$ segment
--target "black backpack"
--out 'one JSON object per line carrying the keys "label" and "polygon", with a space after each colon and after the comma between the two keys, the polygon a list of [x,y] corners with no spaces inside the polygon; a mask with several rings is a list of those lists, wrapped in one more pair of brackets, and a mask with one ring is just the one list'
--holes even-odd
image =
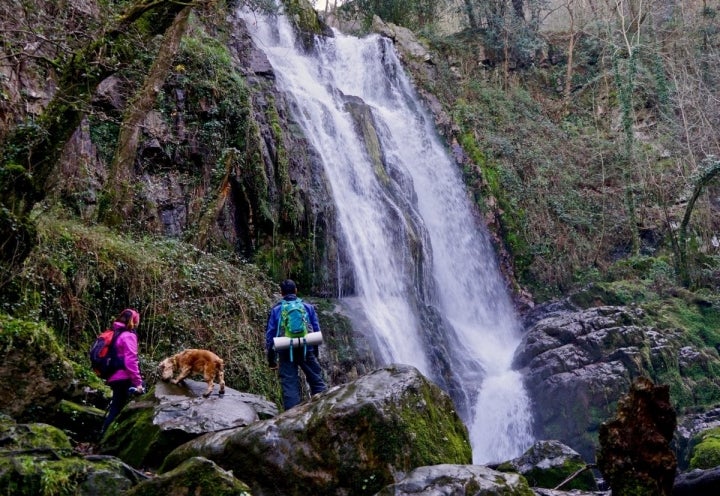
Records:
{"label": "black backpack", "polygon": [[98,335],[88,353],[93,371],[102,379],[107,379],[111,376],[118,370],[124,367],[124,361],[117,355],[115,344],[117,337],[124,331],[120,330],[116,332],[110,329],[108,329]]}

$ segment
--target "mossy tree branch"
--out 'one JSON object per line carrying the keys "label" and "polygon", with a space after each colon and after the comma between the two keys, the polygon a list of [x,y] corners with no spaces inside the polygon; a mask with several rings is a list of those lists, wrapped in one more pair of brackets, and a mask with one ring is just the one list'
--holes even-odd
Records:
{"label": "mossy tree branch", "polygon": [[166,32],[150,71],[143,85],[135,95],[130,104],[122,123],[115,155],[110,168],[106,191],[109,201],[105,203],[105,207],[100,213],[101,219],[110,225],[120,223],[129,215],[132,202],[130,187],[134,176],[133,167],[136,155],[142,123],[149,111],[153,108],[158,91],[167,75],[182,38],[186,30],[189,16],[192,9],[188,6],[179,12]]}
{"label": "mossy tree branch", "polygon": [[29,216],[34,205],[45,198],[45,183],[54,171],[65,145],[79,124],[99,83],[123,66],[132,62],[135,56],[133,45],[135,30],[131,29],[137,21],[151,15],[151,22],[143,23],[143,29],[137,29],[149,39],[166,31],[173,23],[177,15],[185,9],[208,0],[181,2],[169,0],[137,0],[112,25],[96,35],[93,41],[74,52],[60,70],[55,94],[41,115],[34,123],[17,127],[7,138],[0,153],[0,234],[5,241],[0,252],[0,285],[8,281],[30,251],[34,242],[34,229]]}
{"label": "mossy tree branch", "polygon": [[686,207],[683,218],[678,229],[677,244],[677,254],[676,271],[681,283],[686,286],[690,286],[690,275],[688,263],[687,242],[690,219],[696,203],[705,188],[714,178],[720,174],[720,158],[711,156],[706,158],[703,162],[704,167],[701,168],[696,175],[694,186]]}
{"label": "mossy tree branch", "polygon": [[135,56],[134,50],[114,50],[113,47],[122,46],[131,39],[130,26],[145,14],[154,16],[145,34],[149,38],[165,32],[177,16],[189,3],[166,0],[144,0],[132,5],[126,13],[120,16],[116,24],[97,36],[96,40],[75,52],[61,70],[58,82],[58,90],[34,126],[18,128],[8,139],[3,156],[4,165],[12,163],[25,167],[31,178],[32,188],[26,192],[17,192],[23,201],[14,203],[21,210],[13,210],[17,215],[27,214],[36,202],[43,198],[46,180],[52,172],[65,144],[77,127],[99,83],[122,66],[131,62]]}

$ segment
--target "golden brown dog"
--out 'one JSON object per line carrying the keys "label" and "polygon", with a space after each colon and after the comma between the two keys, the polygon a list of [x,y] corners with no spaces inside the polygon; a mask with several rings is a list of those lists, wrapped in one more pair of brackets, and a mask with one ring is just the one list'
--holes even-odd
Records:
{"label": "golden brown dog", "polygon": [[[177,384],[192,374],[202,374],[205,381],[208,385],[207,391],[202,395],[206,398],[212,393],[216,377],[220,386],[219,394],[223,395],[225,391],[224,372],[224,361],[211,351],[200,349],[187,349],[161,361],[158,367],[158,372],[162,380]],[[173,379],[174,374],[178,375]]]}

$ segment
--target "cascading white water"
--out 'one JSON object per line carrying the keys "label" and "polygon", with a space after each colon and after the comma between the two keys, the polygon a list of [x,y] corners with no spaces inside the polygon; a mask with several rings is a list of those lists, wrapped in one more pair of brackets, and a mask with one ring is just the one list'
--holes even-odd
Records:
{"label": "cascading white water", "polygon": [[[274,69],[278,88],[286,93],[306,137],[320,155],[331,186],[356,281],[356,295],[378,344],[379,362],[412,364],[430,378],[439,379],[427,349],[436,341],[443,344],[450,373],[462,394],[469,407],[461,413],[469,427],[475,463],[507,460],[518,455],[532,443],[530,406],[519,374],[511,369],[512,356],[519,341],[519,326],[496,263],[492,247],[482,227],[474,219],[474,212],[456,166],[443,146],[402,68],[391,42],[376,35],[360,39],[337,33],[334,38],[317,39],[317,54],[308,55],[299,50],[293,30],[284,16],[269,18],[244,12],[243,16],[255,43],[265,52]],[[349,97],[359,97],[371,110],[384,161],[379,165],[368,153],[347,106]],[[419,310],[432,307],[445,322],[428,337]],[[418,244],[422,253],[418,269]]]}

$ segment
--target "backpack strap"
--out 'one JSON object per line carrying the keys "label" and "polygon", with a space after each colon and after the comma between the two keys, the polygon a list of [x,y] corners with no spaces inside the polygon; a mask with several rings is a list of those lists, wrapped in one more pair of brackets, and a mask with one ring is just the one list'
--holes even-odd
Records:
{"label": "backpack strap", "polygon": [[283,313],[286,313],[285,304],[286,304],[286,300],[281,300],[279,304],[280,308],[280,314],[279,314],[277,330],[276,337],[280,337],[282,332],[282,327]]}
{"label": "backpack strap", "polygon": [[115,347],[117,340],[123,332],[131,332],[134,330],[128,329],[124,326],[118,330],[112,329],[113,333],[113,336],[109,345],[108,349],[108,353],[114,354],[114,359],[116,363],[118,360],[117,351]]}

